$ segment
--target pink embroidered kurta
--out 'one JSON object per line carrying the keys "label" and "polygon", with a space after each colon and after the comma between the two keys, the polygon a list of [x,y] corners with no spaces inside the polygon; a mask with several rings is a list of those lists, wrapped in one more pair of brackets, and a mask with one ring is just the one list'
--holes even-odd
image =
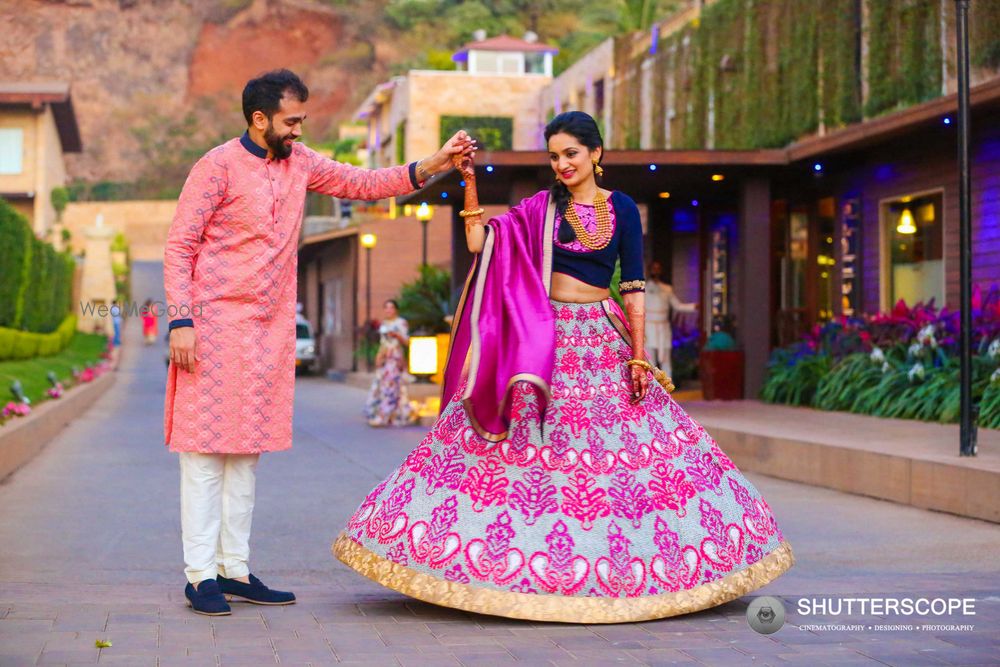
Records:
{"label": "pink embroidered kurta", "polygon": [[186,452],[248,454],[288,449],[292,443],[297,262],[297,248],[307,189],[342,198],[372,200],[404,194],[414,190],[407,166],[369,170],[332,161],[297,142],[289,159],[274,160],[254,154],[236,138],[208,152],[192,169],[182,191],[165,247],[164,272],[169,320],[192,318],[198,359],[193,374],[169,365],[164,418],[165,440],[171,451]]}

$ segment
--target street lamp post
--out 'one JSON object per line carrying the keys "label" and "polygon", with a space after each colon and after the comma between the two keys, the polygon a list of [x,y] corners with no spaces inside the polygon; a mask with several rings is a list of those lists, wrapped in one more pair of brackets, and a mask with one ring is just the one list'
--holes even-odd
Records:
{"label": "street lamp post", "polygon": [[[360,242],[366,251],[366,292],[365,315],[365,333],[366,337],[371,320],[371,268],[372,264],[371,251],[375,247],[377,240],[377,236],[371,233],[361,234]],[[369,357],[368,362],[369,371],[371,369],[371,361]]]}
{"label": "street lamp post", "polygon": [[427,232],[428,224],[433,216],[433,208],[423,201],[417,209],[416,214],[417,219],[421,222],[422,228],[422,266],[428,265],[428,243]]}
{"label": "street lamp post", "polygon": [[960,292],[961,314],[960,353],[960,456],[975,456],[977,449],[975,424],[972,401],[972,356],[971,221],[969,150],[970,120],[969,115],[969,47],[968,20],[969,0],[956,0],[956,23],[958,87],[957,93],[958,103],[957,129],[958,133],[958,154],[960,178],[959,194],[960,214]]}

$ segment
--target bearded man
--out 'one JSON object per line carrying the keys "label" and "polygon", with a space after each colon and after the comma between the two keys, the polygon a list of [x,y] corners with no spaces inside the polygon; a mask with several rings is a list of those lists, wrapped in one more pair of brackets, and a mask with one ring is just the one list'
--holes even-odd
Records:
{"label": "bearded man", "polygon": [[231,614],[227,596],[259,604],[292,604],[295,594],[269,589],[249,569],[249,542],[255,491],[255,471],[260,453],[291,448],[294,380],[297,248],[307,190],[345,199],[373,200],[410,193],[432,175],[450,169],[452,155],[474,154],[475,144],[463,131],[456,134],[433,156],[405,166],[368,170],[332,161],[300,143],[309,91],[298,76],[287,70],[274,70],[246,83],[241,102],[248,127],[243,135],[211,150],[194,165],[182,190],[165,249],[164,274],[170,333],[170,360],[165,403],[164,430],[167,447],[180,455],[182,536],[187,584],[184,592],[194,612],[211,615]]}

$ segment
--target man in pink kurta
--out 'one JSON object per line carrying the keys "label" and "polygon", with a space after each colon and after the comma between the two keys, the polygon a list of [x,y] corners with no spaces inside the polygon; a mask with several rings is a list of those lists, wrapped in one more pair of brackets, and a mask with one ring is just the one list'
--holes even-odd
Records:
{"label": "man in pink kurta", "polygon": [[270,590],[250,574],[247,560],[257,458],[260,453],[284,450],[292,446],[297,258],[297,248],[307,190],[347,199],[373,200],[409,193],[430,175],[448,169],[452,153],[470,152],[474,145],[460,132],[432,157],[407,166],[370,170],[334,162],[296,141],[300,136],[308,91],[295,74],[283,69],[249,81],[242,97],[248,132],[210,151],[195,164],[182,190],[165,249],[164,268],[171,341],[171,362],[168,373],[164,420],[165,439],[170,450],[182,454],[182,529],[188,586],[185,593],[196,612],[217,615],[230,613],[223,594],[263,604],[289,604],[295,595]]}

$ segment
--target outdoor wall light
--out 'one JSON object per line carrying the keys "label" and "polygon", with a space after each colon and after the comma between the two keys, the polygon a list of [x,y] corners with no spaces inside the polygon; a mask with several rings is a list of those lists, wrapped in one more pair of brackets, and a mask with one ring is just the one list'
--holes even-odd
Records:
{"label": "outdoor wall light", "polygon": [[443,199],[447,199],[448,197],[448,193],[446,192],[442,192],[441,194],[441,198]]}
{"label": "outdoor wall light", "polygon": [[814,163],[813,168],[815,172],[821,172],[823,168],[822,164],[820,163]]}
{"label": "outdoor wall light", "polygon": [[951,117],[947,116],[946,115],[943,119],[943,123],[946,125],[951,125],[952,121]]}
{"label": "outdoor wall light", "polygon": [[438,371],[438,351],[437,340],[435,336],[410,336],[409,341],[409,373],[416,376],[432,376]]}
{"label": "outdoor wall light", "polygon": [[657,165],[655,164],[650,164],[649,166],[649,170],[652,171],[656,171],[657,169]]}
{"label": "outdoor wall light", "polygon": [[699,201],[695,199],[691,201],[691,205],[695,207],[699,206]]}
{"label": "outdoor wall light", "polygon": [[374,248],[376,244],[377,240],[377,236],[375,234],[367,233],[361,235],[360,240],[362,247],[369,249]]}
{"label": "outdoor wall light", "polygon": [[421,202],[416,211],[416,216],[419,221],[424,222],[431,220],[433,216],[433,208],[425,202]]}
{"label": "outdoor wall light", "polygon": [[491,173],[494,171],[494,167],[491,165],[487,165],[486,167],[486,171],[489,173]]}
{"label": "outdoor wall light", "polygon": [[909,207],[906,207],[902,213],[896,231],[901,234],[916,234],[917,229],[914,223],[914,218]]}
{"label": "outdoor wall light", "polygon": [[711,176],[711,180],[717,182],[725,180],[725,176],[721,174],[714,174]]}
{"label": "outdoor wall light", "polygon": [[668,192],[661,192],[657,195],[662,199],[669,199],[670,197],[670,193]]}

